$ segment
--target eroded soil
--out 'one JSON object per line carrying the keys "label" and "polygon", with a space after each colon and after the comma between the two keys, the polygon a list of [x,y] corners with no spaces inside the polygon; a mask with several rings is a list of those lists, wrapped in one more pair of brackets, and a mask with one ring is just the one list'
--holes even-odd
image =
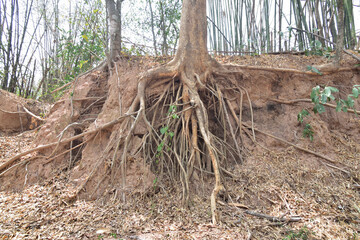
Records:
{"label": "eroded soil", "polygon": [[[270,99],[293,100],[291,99],[309,98],[311,88],[319,84],[337,86],[345,97],[352,85],[360,83],[358,70],[341,72],[319,77],[292,73],[284,74],[276,72],[249,70],[244,85],[253,101],[255,127],[294,144],[327,156],[337,163],[340,169],[332,168],[324,160],[257,132],[256,137],[258,143],[248,150],[248,154],[242,164],[227,166],[228,174],[223,174],[229,198],[222,199],[218,204],[222,213],[222,226],[211,226],[210,202],[209,197],[213,184],[213,176],[209,173],[204,182],[194,183],[190,209],[183,209],[180,204],[181,200],[181,185],[165,182],[161,182],[148,191],[136,193],[124,204],[115,198],[104,203],[101,198],[94,201],[75,200],[68,201],[74,190],[73,184],[68,181],[68,171],[54,173],[53,179],[29,187],[25,181],[20,183],[26,188],[21,192],[0,192],[0,239],[35,239],[39,238],[56,239],[285,239],[348,239],[359,239],[360,229],[360,191],[359,187],[360,149],[360,121],[358,117],[328,109],[325,114],[308,118],[314,129],[314,142],[302,137],[303,126],[297,122],[297,115],[303,108],[311,110],[311,103],[281,104]],[[266,55],[254,57],[239,57],[217,56],[218,60],[227,63],[305,70],[307,65],[327,63],[327,58],[311,56],[278,55],[276,56]],[[22,135],[0,136],[0,164],[10,157],[31,147],[31,140],[38,134],[34,131]],[[299,222],[274,222],[247,214],[246,210],[280,218],[301,217]],[[347,55],[341,67],[353,67],[356,63]],[[244,113],[244,122],[250,121],[250,117]]]}

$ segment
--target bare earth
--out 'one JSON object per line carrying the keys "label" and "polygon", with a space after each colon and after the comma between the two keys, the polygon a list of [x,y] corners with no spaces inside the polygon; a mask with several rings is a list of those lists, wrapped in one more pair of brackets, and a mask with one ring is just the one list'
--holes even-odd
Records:
{"label": "bare earth", "polygon": [[[18,183],[26,187],[22,192],[0,192],[0,239],[354,239],[359,239],[360,233],[360,122],[359,117],[350,114],[338,113],[331,109],[322,115],[309,118],[315,133],[313,142],[302,137],[303,126],[297,124],[297,114],[304,108],[311,110],[311,103],[281,104],[270,99],[287,100],[309,98],[312,87],[320,84],[338,87],[342,95],[346,96],[354,84],[360,84],[359,69],[339,72],[325,76],[307,76],[289,72],[285,77],[275,72],[249,70],[244,86],[249,92],[253,105],[256,128],[318,153],[325,155],[343,166],[340,170],[328,166],[326,161],[259,133],[256,135],[258,143],[250,149],[244,163],[227,167],[231,174],[224,174],[229,198],[222,199],[218,204],[222,213],[220,226],[211,225],[210,201],[209,197],[213,184],[213,178],[211,174],[206,177],[207,183],[194,183],[190,209],[183,209],[180,204],[181,200],[181,185],[164,182],[145,192],[134,193],[125,204],[116,199],[105,202],[100,198],[94,201],[85,201],[80,199],[68,201],[75,188],[67,179],[69,173],[65,171],[54,174],[53,179],[31,186],[25,182]],[[325,57],[286,55],[266,55],[253,57],[249,56],[243,57],[217,56],[218,60],[223,63],[305,70],[308,65],[328,63]],[[10,157],[31,148],[31,143],[37,132],[32,131],[22,134],[0,135],[0,165]],[[288,220],[292,218],[301,219],[297,222],[273,222],[261,217],[250,215],[248,211],[259,213]],[[341,66],[350,68],[357,64],[348,55]],[[245,122],[249,116],[244,116]]]}

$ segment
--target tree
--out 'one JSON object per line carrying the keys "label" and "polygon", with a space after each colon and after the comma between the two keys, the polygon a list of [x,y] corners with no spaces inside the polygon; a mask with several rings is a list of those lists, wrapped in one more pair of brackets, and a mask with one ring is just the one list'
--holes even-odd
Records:
{"label": "tree", "polygon": [[185,111],[183,128],[186,136],[191,136],[189,146],[193,157],[187,160],[186,166],[191,166],[182,171],[182,177],[185,187],[183,198],[184,205],[188,204],[189,196],[188,182],[193,170],[191,165],[199,155],[198,151],[199,139],[197,133],[199,131],[205,145],[211,161],[215,176],[215,186],[211,196],[211,202],[212,220],[215,225],[219,220],[218,214],[216,208],[216,200],[219,192],[223,190],[223,186],[221,182],[218,159],[216,155],[212,141],[212,137],[208,127],[208,114],[204,103],[199,94],[199,90],[205,90],[211,79],[211,75],[218,71],[224,70],[209,54],[207,50],[207,28],[206,5],[206,0],[184,0],[182,10],[180,26],[180,36],[178,49],[174,58],[170,63],[165,66],[150,71],[143,75],[138,84],[138,94],[134,101],[140,103],[138,118],[145,112],[145,89],[155,81],[166,78],[178,78],[183,88],[182,93],[182,100],[185,104],[184,108],[194,108]]}
{"label": "tree", "polygon": [[337,0],[338,18],[338,32],[336,46],[336,56],[335,54],[334,64],[338,67],[342,58],[342,54],[344,47],[344,0]]}
{"label": "tree", "polygon": [[[152,48],[148,53],[156,55],[160,54],[165,56],[169,54],[174,55],[176,51],[177,43],[179,35],[179,25],[180,21],[182,0],[142,0],[144,1],[131,2],[133,3],[128,2],[128,8],[134,9],[138,8],[136,12],[132,11],[124,16],[126,20],[124,20],[127,24],[123,29],[129,28],[137,38],[141,36],[145,40],[145,46],[151,42]],[[123,36],[126,38],[136,45],[136,41],[130,40],[132,36]],[[139,16],[138,12],[143,13]]]}
{"label": "tree", "polygon": [[122,2],[125,0],[106,0],[106,6],[108,14],[108,18],[110,26],[110,50],[109,57],[111,62],[115,60],[116,58],[117,57],[121,55],[121,8]]}
{"label": "tree", "polygon": [[[68,15],[59,20],[58,17],[63,14],[57,7],[58,0],[52,2],[53,6],[46,0],[42,0],[40,8],[41,15],[38,17],[44,22],[42,30],[37,37],[37,41],[42,45],[38,52],[42,68],[42,78],[34,97],[40,97],[44,100],[52,100],[62,94],[59,90],[56,95],[53,94],[55,89],[64,86],[68,86],[69,82],[73,81],[78,75],[87,71],[104,59],[108,36],[106,32],[105,4],[100,0],[92,1],[76,1],[72,6],[70,2]],[[42,89],[42,95],[38,96],[39,89]]]}
{"label": "tree", "polygon": [[[39,45],[35,45],[33,51],[31,48],[33,41],[34,33],[30,34],[28,32],[29,23],[31,22],[31,14],[33,10],[34,0],[26,0],[25,4],[25,8],[22,13],[19,0],[5,1],[1,0],[0,5],[0,58],[0,80],[1,88],[13,93],[18,92],[20,95],[29,96],[32,89],[34,81],[33,77],[36,66],[36,61],[33,63],[35,52]],[[39,25],[39,21],[34,21],[34,31],[35,33]],[[26,35],[30,35],[30,40],[25,39]],[[32,70],[30,69],[34,63],[34,66]]]}

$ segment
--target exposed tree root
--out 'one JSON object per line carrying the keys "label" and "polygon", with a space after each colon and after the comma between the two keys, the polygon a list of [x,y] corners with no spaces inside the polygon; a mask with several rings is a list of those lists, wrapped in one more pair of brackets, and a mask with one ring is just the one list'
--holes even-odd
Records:
{"label": "exposed tree root", "polygon": [[23,106],[21,107],[23,108],[25,112],[18,111],[16,112],[7,111],[2,109],[0,109],[0,111],[5,113],[12,114],[28,114],[38,120],[44,122],[42,121],[46,121],[44,119],[36,115]]}
{"label": "exposed tree root", "polygon": [[42,150],[50,148],[56,146],[60,144],[64,144],[75,140],[85,136],[88,135],[96,133],[101,130],[108,128],[120,122],[122,119],[134,115],[132,114],[127,114],[116,119],[93,130],[74,136],[70,138],[65,139],[61,141],[55,142],[37,147],[24,152],[17,155],[11,158],[4,163],[0,166],[0,172],[4,171],[5,169],[14,164],[14,162],[18,160],[22,157],[34,152],[38,152]]}
{"label": "exposed tree root", "polygon": [[[219,160],[220,150],[214,145],[213,136],[209,129],[208,122],[208,110],[200,96],[198,88],[206,89],[208,77],[211,73],[210,68],[203,74],[199,75],[195,72],[186,72],[183,66],[174,60],[167,65],[144,73],[140,78],[138,84],[138,91],[128,112],[136,112],[136,117],[121,120],[121,130],[120,137],[110,141],[106,151],[110,152],[111,145],[115,146],[111,163],[107,170],[111,172],[111,183],[116,179],[119,167],[121,169],[122,189],[122,198],[125,202],[126,164],[129,144],[133,137],[133,133],[140,120],[146,124],[148,132],[142,139],[148,143],[143,145],[145,158],[154,168],[159,177],[163,176],[164,169],[166,169],[170,176],[176,176],[174,172],[179,167],[180,178],[183,188],[183,205],[188,206],[190,197],[190,181],[195,165],[202,172],[204,167],[209,168],[206,155],[201,156],[206,150],[215,178],[215,186],[211,195],[211,202],[212,220],[214,224],[219,222],[219,215],[216,208],[217,197],[220,192],[224,190],[221,179]],[[237,155],[241,156],[241,150],[239,146],[226,109],[226,102],[218,88],[217,104],[223,111],[223,115],[230,130]],[[167,84],[162,94],[158,96],[155,104],[148,109],[145,89]],[[94,175],[99,165],[104,162],[105,158],[101,157],[92,172],[78,189],[78,194]],[[167,112],[167,117],[156,124],[156,119]],[[167,130],[162,130],[160,136],[157,132],[160,127]],[[121,156],[118,163],[118,152],[121,148]],[[229,137],[225,134],[224,142]],[[147,118],[152,117],[151,123]],[[170,109],[165,109],[166,104]],[[66,141],[74,140],[74,137]]]}
{"label": "exposed tree root", "polygon": [[[269,100],[280,103],[287,104],[293,104],[301,102],[313,103],[311,99],[295,99],[291,100],[275,99],[269,99]],[[336,109],[337,106],[333,104],[325,103],[323,103],[323,105],[331,108]],[[347,109],[347,112],[353,113],[360,114],[360,112],[356,110],[352,109]]]}
{"label": "exposed tree root", "polygon": [[[242,70],[246,69],[251,70],[255,70],[266,71],[277,72],[292,73],[310,75],[319,76],[319,73],[314,72],[310,71],[304,71],[295,69],[281,68],[266,67],[258,66],[238,65],[232,64],[230,65],[228,64],[223,66],[229,69],[238,69]],[[328,75],[340,72],[357,71],[359,70],[359,67],[351,67],[353,68],[346,67],[342,67],[344,68],[337,68],[333,70],[329,71],[322,70],[324,71],[320,73],[322,74],[320,75]]]}
{"label": "exposed tree root", "polygon": [[302,220],[303,219],[299,216],[292,216],[288,218],[280,217],[275,217],[268,215],[260,213],[254,212],[255,211],[245,210],[244,213],[261,218],[264,218],[272,222],[297,222]]}
{"label": "exposed tree root", "polygon": [[[191,181],[195,179],[204,181],[204,173],[211,173],[215,178],[214,187],[210,195],[212,220],[213,224],[220,223],[220,215],[217,209],[219,194],[225,190],[222,173],[232,177],[238,177],[222,167],[230,160],[237,164],[242,162],[244,157],[247,153],[244,137],[248,137],[256,144],[255,131],[290,145],[300,150],[314,155],[327,161],[325,165],[349,174],[347,170],[337,166],[338,163],[327,157],[312,151],[300,147],[285,140],[259,130],[254,127],[252,106],[249,94],[246,89],[237,84],[241,83],[233,76],[241,76],[242,72],[230,68],[226,69],[211,59],[201,60],[198,66],[182,62],[182,57],[177,57],[171,62],[164,66],[143,73],[138,80],[137,93],[126,113],[115,120],[94,129],[69,138],[35,148],[13,157],[0,166],[1,176],[11,169],[28,163],[32,158],[17,162],[22,157],[34,152],[50,148],[56,148],[48,158],[48,162],[77,148],[85,146],[91,138],[61,153],[57,153],[57,146],[68,143],[88,135],[94,135],[106,128],[119,124],[118,130],[112,133],[106,147],[86,178],[77,189],[73,199],[81,192],[92,179],[97,180],[91,196],[95,194],[105,180],[115,188],[108,188],[102,195],[114,190],[114,195],[126,200],[126,179],[127,162],[130,156],[129,152],[135,150],[130,146],[135,136],[136,129],[141,123],[148,131],[141,136],[141,144],[137,150],[156,176],[157,181],[167,178],[175,182],[180,181],[183,193],[182,202],[184,206],[189,206],[191,191]],[[244,97],[248,101],[251,121],[250,125],[243,123],[243,111]],[[101,165],[103,175],[100,179],[94,178]],[[119,114],[123,113],[122,98],[119,94]],[[155,88],[163,89],[160,93],[148,95]],[[237,114],[233,106],[234,102],[238,103],[239,109]],[[271,68],[266,69],[257,67],[252,69],[275,71]],[[72,123],[65,128],[64,132],[76,123]],[[215,122],[217,126],[209,126],[209,122]],[[103,98],[94,98],[96,103]],[[298,73],[314,74],[300,71]],[[117,84],[119,89],[119,80],[118,76]],[[69,169],[72,164],[69,160]],[[119,69],[115,66],[117,74]],[[222,82],[218,83],[219,78]]]}
{"label": "exposed tree root", "polygon": [[30,111],[24,106],[22,106],[25,112],[36,119],[40,121],[46,121],[44,119],[36,115]]}
{"label": "exposed tree root", "polygon": [[[346,170],[336,166],[335,165],[340,163],[335,161],[328,157],[318,153],[311,150],[306,149],[301,147],[297,145],[287,141],[281,138],[275,136],[271,134],[267,133],[255,128],[255,132],[256,131],[270,137],[294,147],[297,149],[302,151],[316,156],[327,161],[329,163],[323,163],[327,166],[331,168],[336,169],[348,175],[350,175],[350,172]],[[243,125],[244,126],[248,128],[250,128],[252,127],[246,124],[244,122]],[[342,163],[340,164],[344,167],[350,168],[350,167]]]}

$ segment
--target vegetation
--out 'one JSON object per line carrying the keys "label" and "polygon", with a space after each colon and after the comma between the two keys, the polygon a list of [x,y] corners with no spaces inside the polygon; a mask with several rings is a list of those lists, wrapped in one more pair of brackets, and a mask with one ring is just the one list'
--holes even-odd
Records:
{"label": "vegetation", "polygon": [[[59,0],[51,1],[17,0],[9,1],[1,0],[0,24],[1,28],[0,35],[1,40],[0,61],[1,88],[28,97],[38,98],[42,96],[50,100],[49,93],[73,80],[81,73],[85,72],[104,60],[110,39],[109,27],[106,16],[108,12],[102,0],[91,1],[85,0],[70,3],[63,9],[64,3]],[[332,0],[321,1],[315,0],[304,2],[296,0],[288,2],[281,0],[266,0],[259,3],[255,0],[210,0],[208,6],[208,31],[209,49],[221,53],[255,54],[282,51],[310,51],[315,54],[330,53],[335,47],[339,34],[338,27],[344,27],[344,41],[339,44],[348,49],[354,49],[357,44],[352,0],[343,0],[344,21],[339,20],[339,14],[336,1]],[[181,0],[147,0],[133,2],[117,0],[114,10],[120,13],[118,27],[111,28],[121,32],[121,24],[124,29],[117,42],[124,42],[118,48],[125,52],[134,51],[140,54],[166,55],[175,53],[178,42]],[[113,0],[106,1],[109,10]],[[25,6],[24,10],[18,6]]]}
{"label": "vegetation", "polygon": [[[329,86],[322,88],[319,86],[314,87],[311,92],[310,98],[314,106],[312,110],[314,114],[321,114],[325,112],[325,106],[331,107],[335,108],[336,112],[345,112],[343,113],[349,112],[354,113],[357,117],[359,113],[355,108],[355,100],[358,99],[360,92],[360,85],[354,85],[352,88],[352,93],[347,95],[345,99],[338,97],[336,97],[332,94],[339,93],[339,91],[337,88]],[[312,142],[314,133],[312,129],[311,124],[307,123],[304,128],[303,133],[303,137],[308,137]],[[303,123],[306,117],[312,115],[304,108],[298,115],[298,119],[299,123]],[[336,101],[336,105],[328,104],[332,101]]]}
{"label": "vegetation", "polygon": [[290,231],[288,234],[283,240],[307,240],[312,238],[310,237],[314,234],[305,226],[304,227],[297,231]]}
{"label": "vegetation", "polygon": [[[104,59],[107,42],[105,9],[101,0],[93,1],[77,1],[69,5],[69,14],[64,18],[60,18],[59,0],[53,1],[46,0],[38,1],[28,0],[24,2],[20,0],[2,1],[0,24],[2,30],[0,34],[1,38],[1,57],[0,62],[1,84],[2,88],[26,97],[39,98],[39,93],[44,97],[48,98],[51,91],[75,79],[77,75],[92,68],[100,61]],[[24,12],[18,7],[23,4],[27,7]]]}
{"label": "vegetation", "polygon": [[344,0],[344,22],[339,16],[337,5],[338,1],[330,0],[323,1],[315,0],[305,2],[297,0],[286,1],[280,0],[275,1],[267,0],[262,1],[240,0],[211,0],[209,3],[209,36],[211,49],[220,52],[231,53],[235,51],[241,54],[250,52],[257,53],[263,53],[287,51],[298,51],[311,50],[315,47],[313,43],[318,40],[324,48],[330,47],[334,50],[335,46],[331,42],[336,43],[340,32],[338,31],[339,23],[344,23],[344,40],[346,48],[353,49],[356,45],[355,23],[353,13],[353,4],[352,0]]}

